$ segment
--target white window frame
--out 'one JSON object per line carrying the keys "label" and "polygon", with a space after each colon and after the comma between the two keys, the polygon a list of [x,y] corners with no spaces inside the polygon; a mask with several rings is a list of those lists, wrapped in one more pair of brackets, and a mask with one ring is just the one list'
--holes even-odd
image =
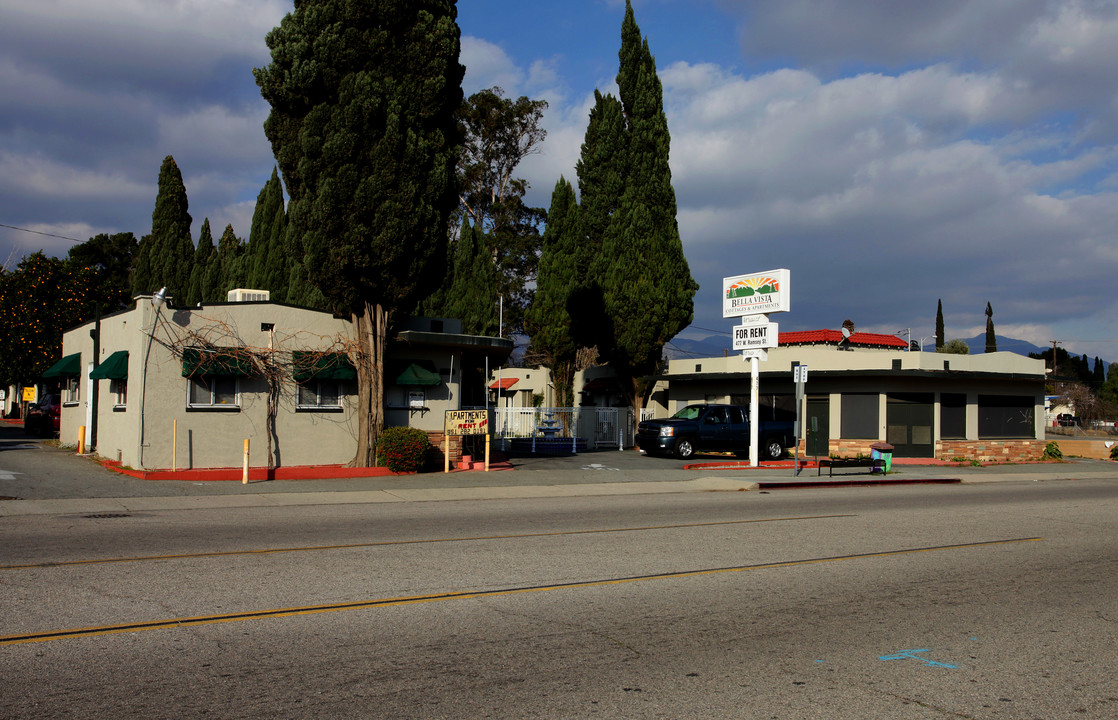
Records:
{"label": "white window frame", "polygon": [[114,406],[119,408],[127,406],[127,378],[124,379],[110,379],[110,393],[114,398]]}
{"label": "white window frame", "polygon": [[[345,381],[334,379],[320,380],[316,378],[297,383],[296,409],[303,411],[342,410],[342,398],[345,394]],[[334,398],[335,402],[331,404],[323,402],[324,395],[323,386],[331,387],[335,390]],[[306,402],[312,388],[314,396],[314,403]],[[329,393],[325,393],[326,397],[329,398]]]}
{"label": "white window frame", "polygon": [[81,396],[80,387],[81,389],[81,378],[77,376],[66,377],[64,393],[62,400],[64,404],[80,402]]}
{"label": "white window frame", "polygon": [[[240,378],[221,375],[198,375],[189,377],[186,389],[187,408],[192,409],[215,410],[239,410],[241,405],[241,399]],[[233,403],[221,403],[217,402],[218,389],[216,384],[222,381],[233,381]],[[198,402],[192,401],[192,389],[204,383],[208,387],[209,395],[209,402]]]}

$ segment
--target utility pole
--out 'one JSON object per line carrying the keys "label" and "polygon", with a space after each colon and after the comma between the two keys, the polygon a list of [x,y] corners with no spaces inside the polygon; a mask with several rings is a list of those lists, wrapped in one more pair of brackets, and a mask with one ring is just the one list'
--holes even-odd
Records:
{"label": "utility pole", "polygon": [[1062,344],[1062,341],[1054,340],[1050,341],[1053,347],[1053,381],[1055,382],[1057,366],[1057,356],[1056,352],[1058,344]]}

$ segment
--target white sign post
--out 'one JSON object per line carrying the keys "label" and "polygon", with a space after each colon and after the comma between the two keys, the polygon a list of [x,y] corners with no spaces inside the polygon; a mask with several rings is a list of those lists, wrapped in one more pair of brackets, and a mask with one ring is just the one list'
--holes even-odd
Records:
{"label": "white sign post", "polygon": [[800,471],[799,460],[799,443],[801,436],[801,413],[805,392],[804,387],[807,381],[808,375],[808,366],[801,364],[793,367],[793,377],[795,384],[796,410],[796,417],[794,425],[794,438],[796,442],[794,468],[794,476],[798,475]]}
{"label": "white sign post", "polygon": [[767,348],[778,346],[777,324],[768,322],[768,313],[790,310],[790,271],[785,268],[764,272],[723,278],[723,318],[741,317],[743,323],[734,330],[734,350],[742,350],[744,359],[749,359],[751,366],[750,421],[750,467],[759,467],[759,362],[762,357],[767,360]]}

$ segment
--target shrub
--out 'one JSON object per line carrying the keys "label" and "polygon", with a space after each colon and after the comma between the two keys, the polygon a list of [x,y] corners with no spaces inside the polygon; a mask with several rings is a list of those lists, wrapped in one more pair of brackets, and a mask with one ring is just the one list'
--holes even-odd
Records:
{"label": "shrub", "polygon": [[1110,460],[1118,460],[1118,443],[1110,448]]}
{"label": "shrub", "polygon": [[1051,460],[1060,460],[1063,458],[1062,453],[1055,441],[1049,441],[1047,444],[1042,454],[1042,459]]}
{"label": "shrub", "polygon": [[424,468],[430,446],[427,434],[418,428],[402,427],[388,427],[381,433],[377,449],[377,460],[379,465],[385,466],[393,472],[418,472]]}

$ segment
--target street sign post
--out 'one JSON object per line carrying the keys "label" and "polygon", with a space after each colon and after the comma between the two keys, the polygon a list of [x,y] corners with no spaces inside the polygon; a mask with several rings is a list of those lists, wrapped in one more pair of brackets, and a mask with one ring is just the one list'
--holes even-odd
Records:
{"label": "street sign post", "polygon": [[790,271],[785,268],[757,273],[723,278],[723,314],[725,318],[742,317],[741,325],[733,329],[733,349],[742,351],[743,359],[750,360],[751,389],[750,404],[750,467],[759,466],[759,362],[767,359],[767,349],[778,346],[778,324],[768,322],[768,313],[783,312],[790,310]]}
{"label": "street sign post", "polygon": [[804,387],[807,381],[808,375],[808,365],[798,364],[793,367],[793,377],[795,385],[796,409],[796,419],[794,425],[794,438],[796,443],[795,450],[794,476],[798,475],[800,471],[799,460],[799,444],[801,436],[801,413],[803,406],[803,402],[805,391]]}

